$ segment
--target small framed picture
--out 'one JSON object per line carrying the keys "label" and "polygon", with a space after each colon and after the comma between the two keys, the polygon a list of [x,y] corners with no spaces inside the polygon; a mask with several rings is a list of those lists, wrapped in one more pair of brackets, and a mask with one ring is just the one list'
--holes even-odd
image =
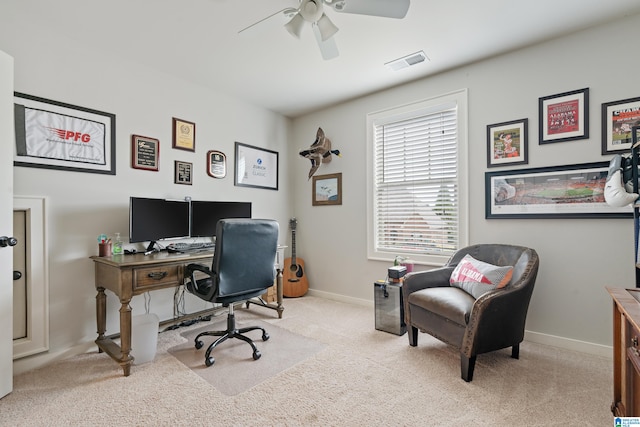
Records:
{"label": "small framed picture", "polygon": [[512,165],[517,164],[528,164],[528,119],[523,119],[500,123],[487,125],[487,167],[494,167],[506,164]]}
{"label": "small framed picture", "polygon": [[188,162],[178,161],[174,161],[174,183],[179,184],[192,185],[192,163]]}
{"label": "small framed picture", "polygon": [[195,151],[195,137],[196,127],[195,123],[173,117],[172,138],[172,147],[178,149],[190,151]]}
{"label": "small framed picture", "polygon": [[632,143],[632,127],[640,125],[640,97],[636,97],[602,104],[602,149],[601,154],[606,155],[619,152],[624,152],[630,150]]}
{"label": "small framed picture", "polygon": [[574,140],[585,139],[589,137],[589,89],[586,88],[578,90],[539,98],[539,144],[561,142]]}
{"label": "small framed picture", "polygon": [[226,175],[226,155],[220,151],[216,150],[210,150],[207,154],[207,171],[208,175],[214,178],[224,178]]}
{"label": "small framed picture", "polygon": [[333,205],[342,205],[342,173],[337,173],[335,174],[313,176],[312,187],[312,206]]}
{"label": "small framed picture", "polygon": [[158,139],[137,135],[132,135],[131,142],[132,149],[131,160],[131,168],[153,171],[159,171],[159,159],[160,143]]}

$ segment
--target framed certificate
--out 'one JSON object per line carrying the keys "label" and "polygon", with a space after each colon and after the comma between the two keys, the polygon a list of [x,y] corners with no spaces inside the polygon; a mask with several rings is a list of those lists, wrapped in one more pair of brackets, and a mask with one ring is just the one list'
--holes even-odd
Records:
{"label": "framed certificate", "polygon": [[159,171],[159,158],[160,144],[158,139],[151,138],[137,135],[132,135],[131,146],[132,144],[131,165],[132,168],[152,171]]}
{"label": "framed certificate", "polygon": [[172,140],[172,148],[180,149],[190,151],[195,151],[195,137],[196,127],[195,123],[173,117]]}
{"label": "framed certificate", "polygon": [[189,162],[178,161],[174,161],[174,183],[179,184],[192,185],[193,164]]}
{"label": "framed certificate", "polygon": [[235,142],[235,168],[234,185],[239,186],[261,188],[273,190],[278,190],[278,165],[279,153],[274,151]]}

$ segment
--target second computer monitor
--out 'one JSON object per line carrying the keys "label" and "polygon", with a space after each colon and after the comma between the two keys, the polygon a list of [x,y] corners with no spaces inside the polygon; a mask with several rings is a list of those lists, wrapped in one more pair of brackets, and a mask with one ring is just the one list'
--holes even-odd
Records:
{"label": "second computer monitor", "polygon": [[217,223],[220,219],[233,218],[251,218],[252,213],[251,208],[251,202],[231,202],[209,201],[191,201],[191,237],[211,237],[215,236]]}

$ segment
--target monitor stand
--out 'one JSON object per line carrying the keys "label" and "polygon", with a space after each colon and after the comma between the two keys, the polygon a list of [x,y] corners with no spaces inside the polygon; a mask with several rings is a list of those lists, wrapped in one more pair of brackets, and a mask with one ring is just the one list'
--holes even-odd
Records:
{"label": "monitor stand", "polygon": [[155,250],[156,241],[150,241],[150,242],[145,251],[145,253],[150,253],[155,251],[156,249]]}

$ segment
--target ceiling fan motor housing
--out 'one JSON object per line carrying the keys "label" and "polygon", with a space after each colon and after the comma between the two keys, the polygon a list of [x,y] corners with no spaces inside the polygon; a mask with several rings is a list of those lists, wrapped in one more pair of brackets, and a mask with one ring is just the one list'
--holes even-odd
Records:
{"label": "ceiling fan motor housing", "polygon": [[302,4],[300,5],[299,12],[304,19],[309,22],[317,22],[323,14],[323,6],[321,0],[303,0]]}

